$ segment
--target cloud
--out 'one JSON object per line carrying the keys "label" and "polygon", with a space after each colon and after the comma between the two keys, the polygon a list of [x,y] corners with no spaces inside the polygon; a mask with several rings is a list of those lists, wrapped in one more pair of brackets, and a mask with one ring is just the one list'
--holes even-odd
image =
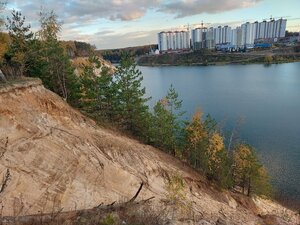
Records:
{"label": "cloud", "polygon": [[[152,44],[156,43],[157,39],[156,41],[157,33],[161,30],[140,30],[142,31],[137,31],[122,33],[123,34],[113,33],[109,34],[102,36],[104,35],[96,35],[96,34],[91,36],[91,42],[96,45],[98,49],[117,48],[127,47],[132,46],[136,46],[143,45]],[[106,47],[108,46],[114,46],[112,47]],[[114,43],[113,45],[111,44]]]}
{"label": "cloud", "polygon": [[255,5],[262,0],[174,0],[168,1],[163,3],[157,11],[173,14],[177,18],[206,13],[212,14],[221,12],[228,11],[240,8],[244,8],[251,7]]}
{"label": "cloud", "polygon": [[253,6],[263,0],[93,0],[95,1],[87,0],[67,0],[63,1],[55,0],[32,0],[28,1],[20,0],[16,0],[12,1],[9,1],[10,5],[15,6],[22,11],[31,12],[35,12],[40,9],[41,5],[52,9],[67,22],[71,22],[75,19],[84,19],[93,20],[103,18],[114,21],[117,20],[129,21],[138,19],[144,16],[148,10],[153,9],[162,12],[172,14],[176,17],[182,17],[204,13],[217,13],[230,10],[249,7]]}
{"label": "cloud", "polygon": [[64,40],[74,40],[87,42],[97,46],[97,50],[98,49],[123,48],[124,47],[144,45],[151,44],[155,44],[157,40],[156,41],[157,33],[161,31],[158,29],[149,30],[129,31],[117,32],[114,30],[107,30],[99,31],[89,34],[83,34],[76,29],[63,29],[62,35]]}
{"label": "cloud", "polygon": [[140,18],[145,15],[145,14],[149,9],[154,7],[158,5],[159,0],[93,0],[95,1],[87,0],[68,0],[63,3],[57,0],[51,0],[49,1],[57,4],[55,5],[60,5],[64,12],[65,17],[67,18],[70,16],[76,16],[80,18],[90,17],[99,18],[104,18],[112,20],[134,20]]}
{"label": "cloud", "polygon": [[104,35],[102,36],[111,35],[113,33],[115,33],[115,31],[113,30],[104,30],[97,32],[93,35],[97,35],[101,36]]}
{"label": "cloud", "polygon": [[[66,0],[62,1],[58,0],[8,0],[7,10],[14,8],[21,11],[26,18],[26,21],[31,24],[34,31],[38,29],[39,25],[38,21],[39,19],[38,13],[42,7],[47,10],[53,10],[58,16],[63,23],[61,37],[66,40],[71,39],[77,39],[91,42],[101,48],[106,44],[109,46],[117,44],[124,45],[131,45],[151,42],[156,43],[156,33],[149,31],[141,32],[143,25],[139,24],[139,32],[134,33],[132,28],[138,23],[143,22],[143,20],[138,20],[145,16],[147,12],[161,12],[166,14],[162,16],[176,18],[205,13],[217,13],[225,11],[253,6],[263,0],[92,0]],[[135,21],[127,25],[130,27],[125,29],[123,21]],[[8,16],[7,11],[3,15]]]}

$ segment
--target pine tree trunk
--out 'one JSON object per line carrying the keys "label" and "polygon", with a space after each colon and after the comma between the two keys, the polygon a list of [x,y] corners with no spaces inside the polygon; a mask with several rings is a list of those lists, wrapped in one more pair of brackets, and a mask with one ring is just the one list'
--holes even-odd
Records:
{"label": "pine tree trunk", "polygon": [[251,188],[251,180],[249,176],[248,183],[248,191],[247,195],[250,196]]}

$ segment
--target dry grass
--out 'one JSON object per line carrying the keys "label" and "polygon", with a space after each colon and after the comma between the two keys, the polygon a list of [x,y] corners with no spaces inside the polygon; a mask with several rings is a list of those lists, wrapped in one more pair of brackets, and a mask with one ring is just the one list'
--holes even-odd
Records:
{"label": "dry grass", "polygon": [[159,210],[152,208],[150,204],[147,203],[143,204],[135,203],[130,205],[124,204],[119,204],[113,207],[107,207],[95,208],[87,210],[76,211],[66,212],[54,212],[50,214],[43,214],[43,213],[36,215],[17,217],[4,217],[0,218],[0,224],[3,225],[96,225],[119,225],[123,224],[132,225],[162,225],[169,224],[169,220],[167,219],[167,215],[165,210]]}

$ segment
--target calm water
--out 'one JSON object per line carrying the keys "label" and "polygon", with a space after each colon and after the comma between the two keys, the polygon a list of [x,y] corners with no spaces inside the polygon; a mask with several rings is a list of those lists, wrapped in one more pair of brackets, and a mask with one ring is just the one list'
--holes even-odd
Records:
{"label": "calm water", "polygon": [[170,85],[173,84],[183,102],[183,109],[187,111],[186,117],[190,118],[197,107],[201,107],[205,113],[210,113],[216,120],[224,125],[224,129],[231,130],[234,123],[239,117],[243,117],[245,120],[239,130],[241,139],[245,140],[256,148],[261,159],[267,168],[272,177],[274,186],[282,195],[282,197],[288,197],[292,201],[296,200],[300,206],[300,63],[285,64],[268,66],[260,65],[238,65],[216,66],[200,67],[196,66],[162,67],[139,67],[143,74],[144,78],[143,84],[146,86],[147,94],[154,98],[149,102],[151,106],[158,100],[165,96]]}

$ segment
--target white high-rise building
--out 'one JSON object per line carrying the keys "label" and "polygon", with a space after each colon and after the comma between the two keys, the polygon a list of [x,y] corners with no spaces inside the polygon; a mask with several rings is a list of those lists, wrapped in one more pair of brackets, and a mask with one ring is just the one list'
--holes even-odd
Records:
{"label": "white high-rise building", "polygon": [[246,41],[245,43],[247,46],[252,44],[253,43],[254,45],[254,41],[252,37],[253,29],[253,27],[251,23],[247,22],[246,25],[246,36],[245,41]]}
{"label": "white high-rise building", "polygon": [[214,28],[214,36],[215,44],[218,45],[216,44],[221,44],[222,42],[222,27],[220,26],[216,28]]}
{"label": "white high-rise building", "polygon": [[259,25],[258,21],[255,21],[253,24],[253,30],[254,40],[259,38]]}
{"label": "white high-rise building", "polygon": [[262,39],[266,38],[267,23],[265,20],[263,22],[259,23],[259,32],[258,39]]}
{"label": "white high-rise building", "polygon": [[189,49],[191,46],[191,40],[194,49],[205,48],[213,48],[217,45],[231,44],[237,48],[247,47],[248,48],[254,46],[255,40],[262,39],[268,39],[267,42],[272,42],[279,38],[285,37],[286,28],[287,20],[282,18],[278,20],[271,19],[270,21],[266,21],[250,23],[248,22],[243,24],[239,27],[232,29],[228,26],[223,27],[219,26],[215,28],[212,27],[208,29],[203,27],[192,30],[192,40],[190,37],[190,32],[188,31],[162,32],[158,34],[158,42],[160,52],[167,51],[185,49]]}
{"label": "white high-rise building", "polygon": [[189,32],[185,31],[177,31],[173,32],[170,31],[166,32],[160,32],[158,35],[158,44],[159,50],[160,52],[176,50],[186,49],[190,48],[190,43]]}
{"label": "white high-rise building", "polygon": [[183,49],[189,49],[190,47],[190,36],[189,31],[181,31],[182,35],[183,39],[182,37],[183,45]]}
{"label": "white high-rise building", "polygon": [[212,27],[211,27],[207,30],[206,36],[205,47],[209,49],[211,49],[215,48],[214,32],[214,28]]}
{"label": "white high-rise building", "polygon": [[175,49],[182,49],[182,43],[181,36],[179,31],[176,31],[175,34]]}
{"label": "white high-rise building", "polygon": [[249,48],[254,46],[254,42],[256,34],[256,26],[252,23],[246,22],[248,23],[242,24],[241,29],[242,27],[242,41],[243,45]]}
{"label": "white high-rise building", "polygon": [[217,29],[215,28],[213,28],[213,39],[215,40],[215,44],[217,44]]}
{"label": "white high-rise building", "polygon": [[244,47],[246,43],[246,24],[242,24],[241,27],[241,42]]}
{"label": "white high-rise building", "polygon": [[213,29],[212,32],[214,41],[216,45],[220,44],[224,44],[232,42],[231,41],[231,27],[227,26],[222,27],[220,26],[216,27],[218,28],[211,28]]}
{"label": "white high-rise building", "polygon": [[221,30],[221,43],[226,43],[226,39],[227,31],[226,27],[222,27]]}
{"label": "white high-rise building", "polygon": [[255,28],[257,28],[256,31],[255,39],[272,39],[281,37],[285,37],[286,25],[287,20],[285,19],[281,19],[274,21],[276,20],[272,19],[269,22],[265,21],[258,23],[258,27]]}
{"label": "white high-rise building", "polygon": [[180,40],[179,38],[180,46],[179,45],[180,48],[178,49],[184,49],[185,48],[184,39],[183,41],[184,37],[184,32],[182,31],[179,32],[179,36]]}
{"label": "white high-rise building", "polygon": [[207,32],[207,28],[197,28],[193,30],[192,31],[192,41],[193,49],[196,50],[200,49],[205,47],[206,36]]}
{"label": "white high-rise building", "polygon": [[275,22],[276,21],[272,20],[268,22],[267,21],[267,25],[266,38],[274,38],[274,26]]}
{"label": "white high-rise building", "polygon": [[274,37],[279,37],[279,35],[280,31],[279,33],[280,27],[280,20],[276,20],[278,21],[275,21],[273,33],[273,37],[276,38]]}
{"label": "white high-rise building", "polygon": [[192,37],[193,49],[196,50],[203,48],[207,48],[211,49],[215,47],[215,45],[230,44],[232,40],[232,31],[231,27],[227,26],[222,27],[220,26],[216,28],[212,27],[208,29],[203,27],[204,28],[197,28],[193,30],[192,31]]}
{"label": "white high-rise building", "polygon": [[167,36],[166,32],[160,32],[158,35],[158,45],[159,51],[166,51],[168,50],[167,43]]}
{"label": "white high-rise building", "polygon": [[171,31],[167,32],[167,50],[171,50],[174,49],[174,45],[172,44],[174,44],[173,37],[173,32],[169,32]]}
{"label": "white high-rise building", "polygon": [[235,46],[236,48],[237,46],[237,29],[232,29],[231,32],[231,40],[230,41],[231,45]]}
{"label": "white high-rise building", "polygon": [[227,26],[224,26],[222,29],[222,39],[221,43],[223,44],[230,43],[231,39],[231,27]]}
{"label": "white high-rise building", "polygon": [[278,28],[279,34],[278,32],[278,37],[282,38],[285,37],[285,36],[287,21],[286,19],[282,19],[282,18],[278,20],[280,24],[280,27]]}
{"label": "white high-rise building", "polygon": [[[236,28],[231,30],[231,39],[230,44],[234,46],[236,49],[239,48],[243,48],[245,45],[245,36],[243,32],[243,29],[240,27],[236,27]],[[244,28],[244,32],[245,30],[247,28]]]}
{"label": "white high-rise building", "polygon": [[244,47],[243,38],[243,31],[241,27],[238,27],[236,28],[237,32],[237,48],[242,48]]}
{"label": "white high-rise building", "polygon": [[193,43],[198,42],[202,42],[202,37],[203,29],[201,28],[197,28],[193,30],[192,31],[192,41]]}

